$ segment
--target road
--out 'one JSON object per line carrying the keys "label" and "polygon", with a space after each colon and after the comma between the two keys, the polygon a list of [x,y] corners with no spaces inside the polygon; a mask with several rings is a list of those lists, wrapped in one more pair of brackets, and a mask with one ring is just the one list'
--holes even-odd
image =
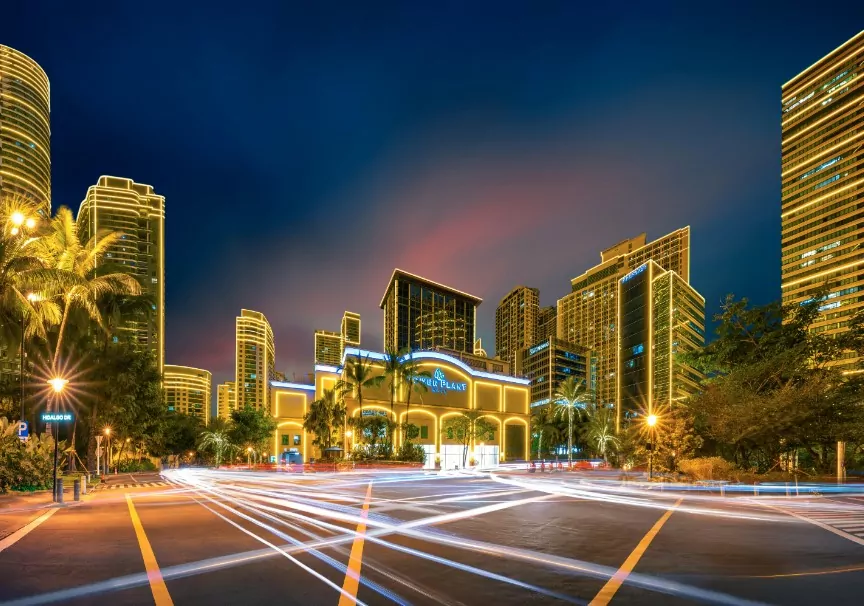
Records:
{"label": "road", "polygon": [[657,485],[607,480],[575,474],[377,472],[373,473],[301,474],[181,470],[155,476],[110,479],[119,487],[99,490],[82,503],[31,511],[32,524],[0,542],[0,603],[5,604],[331,604],[593,604],[862,604],[864,590],[864,499],[856,496],[761,496],[659,491]]}

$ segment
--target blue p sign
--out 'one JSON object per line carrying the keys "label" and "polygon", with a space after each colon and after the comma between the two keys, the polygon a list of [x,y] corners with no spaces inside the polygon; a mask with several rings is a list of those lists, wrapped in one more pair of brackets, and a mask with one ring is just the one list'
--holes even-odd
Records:
{"label": "blue p sign", "polygon": [[18,425],[18,437],[22,440],[26,440],[29,436],[29,429],[27,421],[20,421]]}

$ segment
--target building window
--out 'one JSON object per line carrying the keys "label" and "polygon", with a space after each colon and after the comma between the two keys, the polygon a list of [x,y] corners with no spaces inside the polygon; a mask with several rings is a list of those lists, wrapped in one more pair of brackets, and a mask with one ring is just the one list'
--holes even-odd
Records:
{"label": "building window", "polygon": [[301,443],[301,437],[299,434],[295,434],[293,440],[293,445],[295,446],[299,446]]}
{"label": "building window", "polygon": [[423,439],[428,439],[428,425],[424,425],[420,427],[420,438]]}
{"label": "building window", "polygon": [[282,445],[284,446],[288,446],[289,444],[289,440],[290,436],[289,435],[283,434],[282,437]]}

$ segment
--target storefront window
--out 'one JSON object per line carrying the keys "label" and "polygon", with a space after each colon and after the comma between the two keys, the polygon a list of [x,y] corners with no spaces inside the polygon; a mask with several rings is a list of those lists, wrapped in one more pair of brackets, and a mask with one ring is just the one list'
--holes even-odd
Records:
{"label": "storefront window", "polygon": [[299,446],[301,443],[301,436],[297,434],[294,435],[293,443],[295,446]]}

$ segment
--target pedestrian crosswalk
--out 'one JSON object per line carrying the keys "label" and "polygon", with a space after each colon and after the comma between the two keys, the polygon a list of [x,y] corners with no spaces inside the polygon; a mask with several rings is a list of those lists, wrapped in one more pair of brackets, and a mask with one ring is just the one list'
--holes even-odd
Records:
{"label": "pedestrian crosswalk", "polygon": [[109,484],[103,486],[105,490],[134,488],[167,486],[172,485],[166,481],[153,481],[151,482],[125,483]]}
{"label": "pedestrian crosswalk", "polygon": [[824,499],[809,503],[806,508],[796,508],[797,517],[803,518],[815,524],[860,544],[864,545],[864,506],[847,501]]}

